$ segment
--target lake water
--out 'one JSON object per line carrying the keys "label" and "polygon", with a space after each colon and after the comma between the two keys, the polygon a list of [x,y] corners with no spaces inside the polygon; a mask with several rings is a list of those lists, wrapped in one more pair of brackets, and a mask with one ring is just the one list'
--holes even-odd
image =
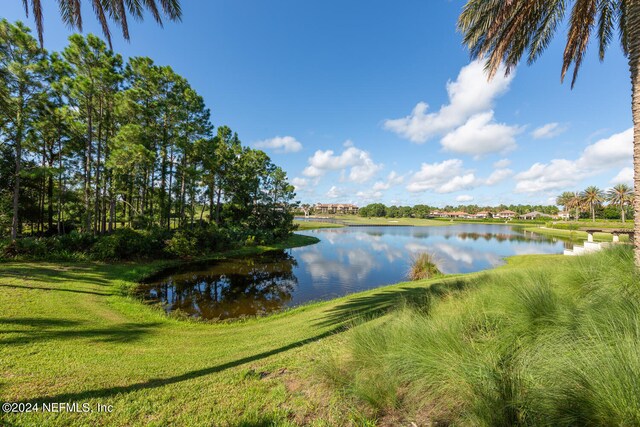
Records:
{"label": "lake water", "polygon": [[167,272],[156,280],[141,287],[145,300],[162,303],[167,311],[179,310],[186,315],[212,319],[222,319],[265,314],[315,300],[326,300],[355,292],[404,281],[414,255],[424,252],[432,254],[440,271],[444,273],[465,273],[483,270],[501,265],[507,256],[529,254],[561,254],[566,244],[559,240],[526,232],[512,226],[483,224],[457,224],[448,226],[425,227],[351,227],[302,231],[298,233],[320,238],[321,242],[314,245],[239,259],[228,260],[205,265],[194,265]]}

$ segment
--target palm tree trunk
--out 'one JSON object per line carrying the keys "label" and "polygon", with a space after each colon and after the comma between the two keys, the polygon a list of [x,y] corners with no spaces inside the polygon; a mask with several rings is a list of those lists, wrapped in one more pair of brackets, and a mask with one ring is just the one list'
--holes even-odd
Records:
{"label": "palm tree trunk", "polygon": [[621,210],[621,214],[622,222],[624,223],[626,222],[625,213],[624,203],[621,202],[620,206]]}
{"label": "palm tree trunk", "polygon": [[627,8],[628,30],[628,41],[629,63],[632,87],[632,112],[634,127],[633,159],[634,169],[634,232],[635,236],[634,243],[634,253],[636,266],[640,268],[640,0],[631,0],[626,3]]}

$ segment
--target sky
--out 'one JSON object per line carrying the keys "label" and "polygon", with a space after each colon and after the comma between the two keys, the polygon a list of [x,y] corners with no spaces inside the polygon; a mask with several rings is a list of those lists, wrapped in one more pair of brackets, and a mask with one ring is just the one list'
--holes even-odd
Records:
{"label": "sky", "polygon": [[[567,26],[562,27],[545,53],[533,65],[522,64],[508,76],[500,73],[488,83],[481,62],[471,61],[455,23],[464,2],[456,0],[321,0],[183,0],[183,22],[158,26],[150,19],[130,25],[131,42],[126,42],[113,26],[113,48],[125,57],[146,56],[184,76],[208,104],[214,126],[227,125],[237,132],[243,144],[266,151],[274,162],[283,168],[296,188],[297,200],[306,203],[353,203],[361,206],[379,201],[388,205],[529,204],[553,204],[561,191],[579,191],[592,184],[605,189],[617,183],[632,183],[631,88],[627,62],[616,40],[612,44],[603,63],[599,61],[595,44],[590,46],[574,89],[559,80]],[[63,50],[71,31],[61,23],[55,2],[45,2],[45,48],[51,51]],[[34,25],[25,15],[20,0],[3,0],[1,17]],[[88,2],[84,1],[84,31],[101,35]]]}

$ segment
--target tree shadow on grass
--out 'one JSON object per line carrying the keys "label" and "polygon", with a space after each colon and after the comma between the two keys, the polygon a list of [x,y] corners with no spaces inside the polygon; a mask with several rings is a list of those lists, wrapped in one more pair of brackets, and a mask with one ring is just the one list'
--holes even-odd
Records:
{"label": "tree shadow on grass", "polygon": [[27,326],[40,328],[45,327],[57,326],[58,327],[64,327],[77,326],[83,322],[78,321],[58,319],[42,318],[0,318],[0,324],[5,324]]}
{"label": "tree shadow on grass", "polygon": [[[136,341],[151,333],[160,323],[148,323],[144,324],[132,323],[125,323],[103,328],[94,328],[80,329],[83,322],[52,319],[36,319],[32,318],[14,319],[0,319],[0,331],[4,334],[13,334],[6,338],[0,338],[0,345],[11,345],[32,344],[38,342],[54,340],[85,339],[101,342],[124,343]],[[28,326],[34,329],[6,329],[5,325]]]}
{"label": "tree shadow on grass", "polygon": [[316,323],[317,326],[341,325],[348,324],[354,321],[363,319],[367,320],[381,316],[393,310],[403,306],[410,306],[427,313],[434,300],[446,295],[463,290],[469,285],[468,281],[461,279],[445,279],[427,286],[410,286],[396,287],[357,297],[350,298],[343,303],[333,307],[325,312],[325,316]]}
{"label": "tree shadow on grass", "polygon": [[104,292],[89,291],[74,289],[56,288],[46,287],[32,286],[14,285],[10,285],[0,284],[0,288],[28,289],[38,290],[53,291],[65,292],[87,294],[91,294],[101,296],[109,296],[113,295],[112,293]]}
{"label": "tree shadow on grass", "polygon": [[0,263],[0,279],[14,279],[35,282],[39,282],[51,285],[58,283],[85,283],[100,286],[106,286],[110,284],[109,278],[103,276],[103,272],[100,266],[84,265],[72,265],[68,266],[62,265],[23,264],[15,266],[2,266]]}
{"label": "tree shadow on grass", "polygon": [[70,393],[64,393],[51,396],[44,396],[23,401],[22,403],[30,402],[33,403],[66,402],[81,401],[90,399],[107,398],[122,394],[134,392],[142,390],[153,389],[190,380],[212,374],[221,372],[225,370],[263,359],[314,342],[345,330],[345,327],[337,327],[325,332],[310,338],[294,342],[281,347],[214,366],[202,369],[191,371],[175,376],[164,378],[152,378],[145,381],[125,386],[118,386],[80,392]]}

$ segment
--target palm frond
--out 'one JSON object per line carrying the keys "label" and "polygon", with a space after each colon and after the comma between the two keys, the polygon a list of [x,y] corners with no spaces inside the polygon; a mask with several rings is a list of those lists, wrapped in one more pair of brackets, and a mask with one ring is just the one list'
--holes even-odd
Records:
{"label": "palm frond", "polygon": [[[164,25],[162,19],[163,15],[173,21],[180,21],[182,16],[180,0],[90,0],[94,14],[98,20],[110,47],[112,46],[111,33],[109,26],[110,21],[120,27],[125,40],[130,40],[128,14],[132,16],[137,20],[142,20],[145,9],[149,12],[160,26]],[[60,15],[64,23],[71,28],[81,32],[83,25],[81,10],[82,0],[57,0]],[[21,0],[28,18],[32,12],[34,18],[41,47],[43,44],[43,21],[42,0]]]}
{"label": "palm frond", "polygon": [[604,60],[606,50],[613,36],[613,30],[615,25],[616,13],[615,14],[617,0],[600,0],[598,4],[598,29],[599,51],[599,57],[601,61]]}
{"label": "palm frond", "polygon": [[563,56],[563,64],[561,74],[561,80],[564,80],[567,72],[573,64],[574,69],[571,86],[573,87],[577,78],[578,72],[582,63],[595,22],[597,12],[596,1],[592,0],[576,0],[571,15],[566,47]]}

